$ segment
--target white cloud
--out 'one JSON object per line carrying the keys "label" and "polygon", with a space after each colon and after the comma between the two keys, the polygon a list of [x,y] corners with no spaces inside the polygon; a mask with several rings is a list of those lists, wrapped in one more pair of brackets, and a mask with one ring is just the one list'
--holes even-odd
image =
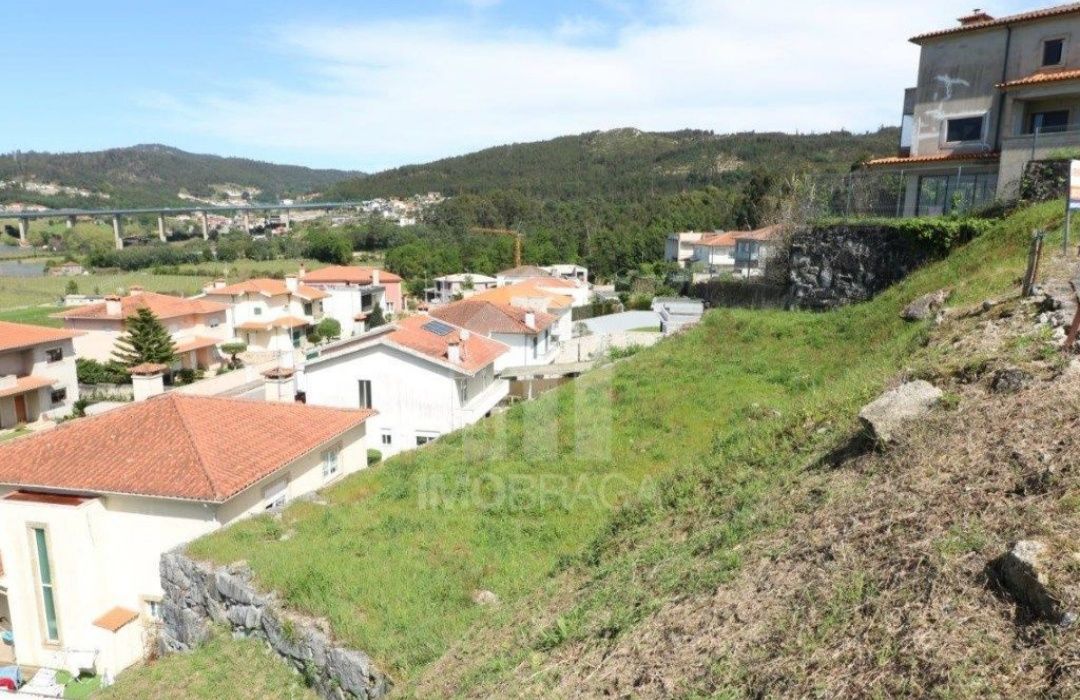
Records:
{"label": "white cloud", "polygon": [[251,84],[191,101],[159,96],[156,103],[174,127],[213,136],[241,146],[309,154],[304,160],[370,169],[426,160],[498,144],[620,126],[654,129],[703,128],[719,131],[865,129],[898,122],[903,88],[914,83],[918,53],[906,38],[919,31],[952,24],[968,5],[915,0],[904,3],[854,2],[846,0],[748,2],[695,0],[656,0],[660,23],[627,22],[600,45],[575,42],[603,28],[585,17],[567,19],[548,32],[489,29],[446,20],[381,22],[351,25],[293,27],[281,37],[316,77],[306,89]]}

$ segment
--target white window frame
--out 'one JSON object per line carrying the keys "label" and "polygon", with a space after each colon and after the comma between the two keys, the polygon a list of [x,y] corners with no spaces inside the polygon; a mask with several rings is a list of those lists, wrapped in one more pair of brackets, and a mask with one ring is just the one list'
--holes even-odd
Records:
{"label": "white window frame", "polygon": [[[58,363],[63,361],[64,357],[63,346],[57,346],[45,349],[45,359],[48,364],[53,364]],[[59,353],[59,359],[51,359],[49,354],[54,352]]]}
{"label": "white window frame", "polygon": [[[979,112],[949,115],[942,119],[941,123],[940,144],[943,146],[953,146],[969,144],[986,144],[986,139],[989,120],[988,117],[988,112],[984,110]],[[979,118],[982,120],[979,140],[952,141],[948,141],[948,129],[950,121],[954,121]]]}
{"label": "white window frame", "polygon": [[384,429],[381,433],[381,444],[384,446],[392,446],[393,442],[392,431],[388,429]]}
{"label": "white window frame", "polygon": [[269,484],[263,489],[264,511],[268,511],[283,507],[287,503],[288,497],[288,486],[289,482],[287,477],[275,481]]}
{"label": "white window frame", "polygon": [[[58,592],[56,582],[56,569],[51,538],[48,526],[43,523],[27,523],[27,531],[32,555],[31,562],[36,590],[34,595],[40,615],[42,641],[45,646],[52,648],[60,648],[63,644],[63,636]],[[41,575],[41,551],[36,534],[38,530],[42,532],[45,553],[45,564],[49,572],[49,583],[43,581]],[[56,632],[55,636],[50,635],[45,602],[45,591],[47,587],[50,593],[53,611],[53,621]]]}
{"label": "white window frame", "polygon": [[334,477],[339,473],[341,460],[340,455],[341,449],[340,444],[331,448],[322,451],[321,455],[322,475],[324,480],[328,480]]}

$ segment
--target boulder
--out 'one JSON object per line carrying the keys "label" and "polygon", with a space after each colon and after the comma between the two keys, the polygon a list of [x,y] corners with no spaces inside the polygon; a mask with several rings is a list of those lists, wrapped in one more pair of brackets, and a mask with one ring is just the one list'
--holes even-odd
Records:
{"label": "boulder", "polygon": [[499,601],[498,595],[489,590],[478,590],[473,592],[472,599],[474,603],[484,606],[497,605]]}
{"label": "boulder", "polygon": [[951,293],[950,289],[941,289],[936,291],[922,296],[909,303],[901,312],[901,316],[904,320],[911,321],[918,321],[927,319],[932,317],[937,311],[947,300]]}
{"label": "boulder", "polygon": [[1049,555],[1049,548],[1044,543],[1033,540],[1021,540],[1013,544],[1008,552],[992,562],[992,567],[1002,587],[1009,592],[1016,601],[1041,618],[1054,624],[1065,626],[1071,625],[1076,619],[1076,614],[1063,610],[1060,598],[1051,592],[1049,578],[1044,561]]}
{"label": "boulder", "polygon": [[1008,367],[996,371],[993,375],[991,382],[991,391],[995,393],[1002,394],[1015,393],[1021,390],[1033,380],[1033,376],[1028,372],[1022,369],[1015,367]]}
{"label": "boulder", "polygon": [[944,392],[923,380],[916,380],[905,384],[886,392],[877,399],[864,407],[859,413],[860,421],[878,441],[883,443],[892,442],[902,425],[929,412],[941,398]]}

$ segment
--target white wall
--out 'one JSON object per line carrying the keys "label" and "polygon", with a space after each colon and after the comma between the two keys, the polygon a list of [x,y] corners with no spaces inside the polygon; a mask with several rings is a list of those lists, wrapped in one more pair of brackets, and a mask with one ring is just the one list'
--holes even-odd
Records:
{"label": "white wall", "polygon": [[[378,304],[387,312],[384,297],[384,289],[380,287],[322,283],[309,285],[328,293],[330,296],[322,300],[323,314],[339,321],[343,338],[362,333],[365,329],[365,323],[355,321],[356,314],[369,313],[374,304]],[[369,304],[364,307],[362,300],[364,296],[369,297]]]}
{"label": "white wall", "polygon": [[[493,333],[489,337],[504,343],[510,347],[510,351],[497,358],[495,362],[495,370],[498,371],[508,367],[518,367],[544,365],[552,363],[557,353],[557,344],[551,336],[550,328],[536,336],[521,334],[511,334]],[[538,345],[539,357],[534,357],[533,344],[533,337],[538,338]],[[571,315],[567,314],[567,320]]]}
{"label": "white wall", "polygon": [[[375,344],[305,365],[302,383],[309,404],[347,408],[359,408],[359,380],[370,380],[372,388],[372,406],[378,413],[367,421],[369,446],[382,452],[385,457],[416,446],[416,435],[439,436],[458,429],[474,421],[476,408],[471,399],[495,384],[504,389],[500,397],[497,388],[490,392],[493,401],[479,416],[495,405],[506,394],[506,383],[495,379],[493,371],[482,372],[480,380],[474,380],[463,407],[457,382],[469,382],[465,375],[380,343]],[[383,434],[390,434],[391,445],[382,443]]]}
{"label": "white wall", "polygon": [[[51,400],[52,387],[47,387],[25,394],[29,421],[33,421],[42,415],[52,418],[59,418],[70,414],[79,395],[75,357],[75,345],[71,339],[67,339],[0,354],[0,376],[11,375],[22,377],[32,375],[51,379],[56,389],[63,388],[67,390],[66,399],[54,405]],[[0,398],[0,427],[12,427],[16,419],[14,397]],[[59,362],[48,361],[47,352],[52,349],[60,349],[63,356]]]}

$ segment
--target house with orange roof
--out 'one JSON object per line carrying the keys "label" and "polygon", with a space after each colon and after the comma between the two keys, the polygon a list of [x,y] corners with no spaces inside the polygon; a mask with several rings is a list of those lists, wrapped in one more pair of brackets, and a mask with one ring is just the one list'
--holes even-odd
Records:
{"label": "house with orange roof", "polygon": [[12,428],[44,418],[59,418],[69,415],[79,397],[74,344],[79,333],[68,329],[59,329],[5,322],[0,322],[0,429]]}
{"label": "house with orange roof", "polygon": [[154,313],[170,333],[176,346],[179,367],[209,369],[219,365],[222,358],[216,346],[232,338],[232,328],[227,315],[227,307],[223,304],[200,298],[187,298],[144,291],[140,286],[132,286],[126,296],[110,295],[102,301],[67,309],[52,316],[61,320],[65,328],[79,333],[75,338],[75,353],[80,357],[106,362],[112,359],[117,339],[124,333],[127,320],[136,314],[140,308],[148,308]]}
{"label": "house with orange roof", "polygon": [[496,363],[511,350],[504,343],[426,315],[414,315],[319,349],[318,356],[305,361],[297,381],[308,405],[371,409],[377,412],[369,421],[369,445],[386,456],[416,447],[475,422],[491,412],[508,394],[508,381],[496,377]]}
{"label": "house with orange roof", "polygon": [[736,241],[734,232],[718,232],[704,235],[694,245],[694,252],[690,262],[698,266],[702,266],[707,273],[716,274],[734,270]]}
{"label": "house with orange roof", "polygon": [[920,49],[916,86],[905,91],[898,152],[866,162],[869,171],[895,176],[902,194],[894,212],[907,216],[934,216],[1017,196],[1027,162],[1080,146],[1080,3],[1070,3],[999,17],[978,9],[959,18],[954,26],[926,32],[909,39]]}
{"label": "house with orange roof", "polygon": [[[485,296],[509,288],[498,288],[469,299],[434,307],[429,313],[434,317],[447,323],[500,342],[508,346],[510,351],[496,359],[495,371],[510,367],[522,367],[552,364],[558,351],[559,317],[553,313],[541,310],[527,303],[513,304],[505,297],[491,298]],[[568,303],[561,309],[570,310]],[[528,297],[521,297],[523,301],[528,302]]]}
{"label": "house with orange roof", "polygon": [[571,339],[573,326],[572,311],[582,299],[587,303],[592,294],[587,286],[579,282],[550,277],[544,278],[530,278],[512,285],[499,287],[475,295],[471,298],[507,304],[520,309],[536,311],[554,316],[555,320],[551,328],[551,342],[556,345]]}
{"label": "house with orange roof", "polygon": [[443,304],[462,299],[469,298],[478,293],[494,288],[498,285],[498,281],[495,277],[474,273],[456,273],[439,277],[433,279],[433,286],[425,289],[425,301],[429,304]]}
{"label": "house with orange roof", "polygon": [[378,268],[359,266],[329,266],[311,271],[300,269],[297,276],[302,284],[323,291],[328,295],[322,302],[324,314],[339,321],[343,337],[362,333],[367,327],[366,321],[374,306],[380,306],[385,317],[389,318],[404,309],[403,301],[402,278],[395,274]]}
{"label": "house with orange roof", "polygon": [[742,231],[734,233],[736,244],[734,259],[735,275],[746,278],[758,276],[763,274],[769,258],[782,237],[783,231],[781,225],[774,225],[751,231]]}
{"label": "house with orange roof", "polygon": [[0,615],[10,621],[15,664],[64,669],[74,652],[99,674],[115,675],[141,659],[153,645],[156,622],[180,611],[163,607],[160,565],[162,553],[249,516],[280,510],[284,505],[367,466],[365,436],[370,410],[345,410],[284,403],[192,396],[169,392],[98,415],[64,423],[53,429],[0,443]]}
{"label": "house with orange roof", "polygon": [[256,278],[228,285],[224,280],[217,280],[205,289],[202,299],[228,308],[228,320],[237,340],[243,341],[251,352],[289,352],[304,345],[308,331],[324,317],[323,301],[329,297],[328,293],[299,281],[297,275],[288,275],[284,279]]}

